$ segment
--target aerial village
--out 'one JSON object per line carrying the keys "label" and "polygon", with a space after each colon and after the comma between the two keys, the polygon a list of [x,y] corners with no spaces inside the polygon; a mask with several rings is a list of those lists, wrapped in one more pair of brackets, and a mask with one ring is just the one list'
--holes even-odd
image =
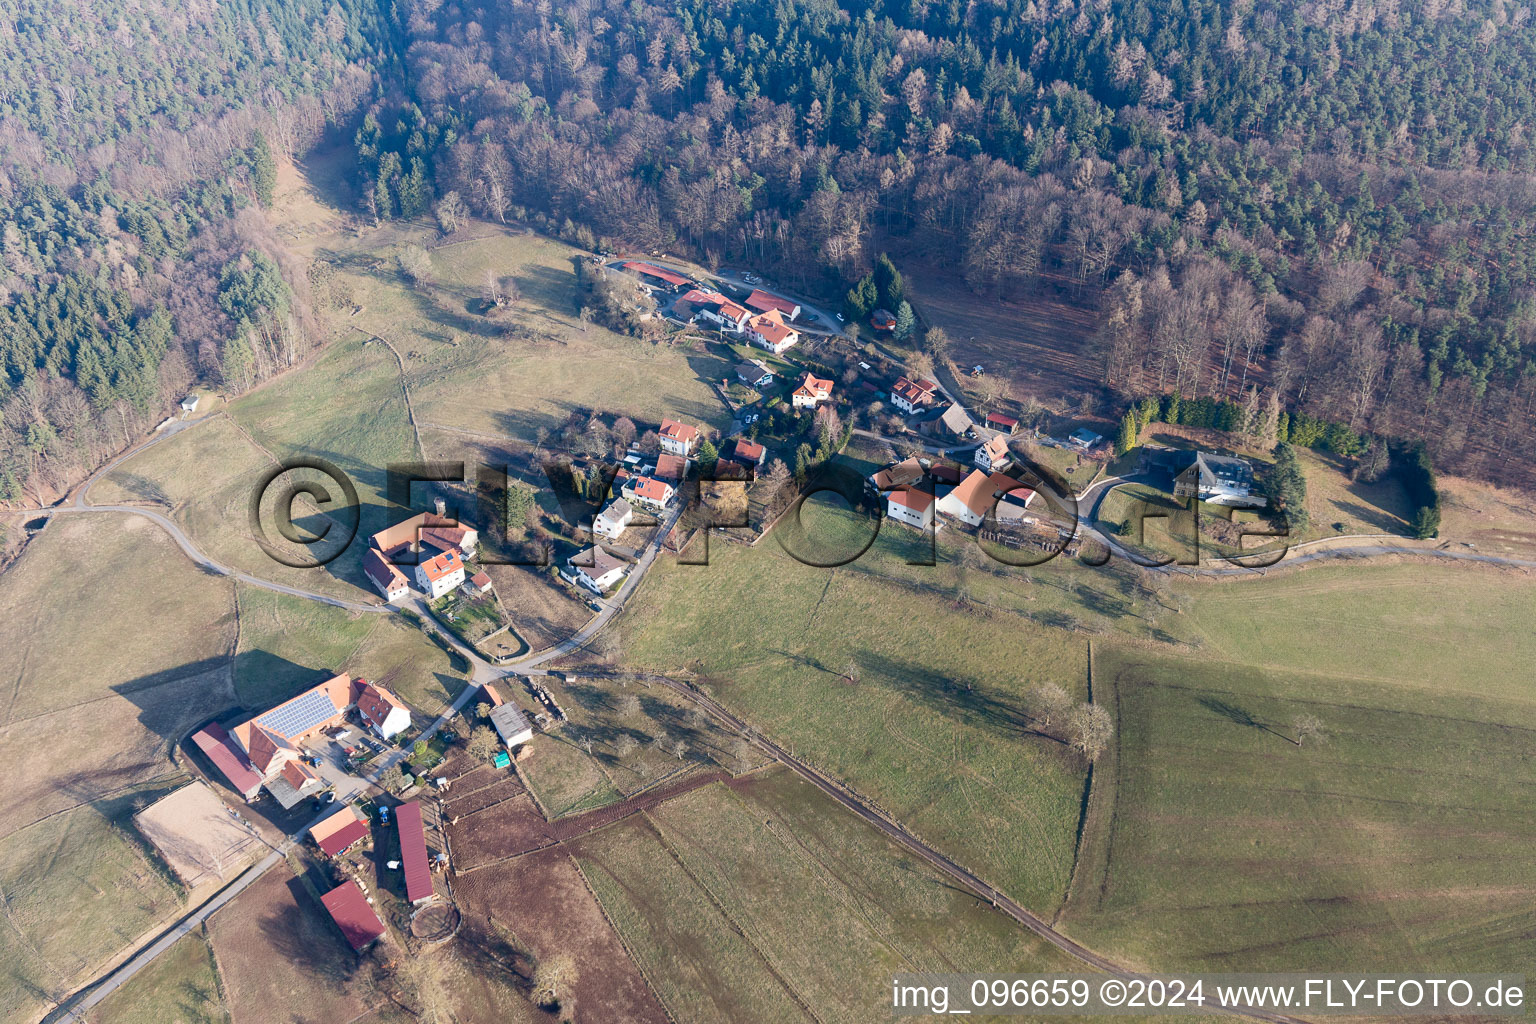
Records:
{"label": "aerial village", "polygon": [[[725,534],[754,543],[787,507],[788,465],[829,422],[846,443],[857,419],[878,426],[890,459],[865,477],[866,510],[917,532],[964,531],[1008,547],[1056,550],[1069,544],[1076,526],[1069,484],[1043,473],[1022,454],[1041,444],[1102,463],[1110,452],[1104,437],[1085,427],[1055,439],[997,410],[973,416],[960,399],[932,378],[894,370],[883,383],[869,350],[833,361],[824,343],[842,331],[817,328],[825,317],[784,295],[753,287],[739,302],[668,267],[627,260],[614,269],[635,277],[677,326],[707,329],[745,348],[731,379],[712,382],[734,415],[729,433],[718,434],[703,425],[665,417],[611,461],[584,454],[569,460],[569,484],[581,497],[546,569],[592,617],[615,612],[646,554],[684,546],[689,502],[711,498],[706,484],[741,488],[749,515]],[[382,683],[337,671],[275,706],[209,721],[190,735],[183,749],[201,778],[139,812],[138,829],[188,886],[227,881],[270,847],[261,825],[302,841],[327,870],[321,901],[344,940],[360,955],[382,941],[414,949],[447,939],[457,927],[450,791],[491,792],[517,772],[537,732],[561,729],[566,713],[537,680],[507,670],[430,722]],[[511,633],[488,568],[480,565],[482,531],[451,515],[440,497],[434,507],[371,535],[360,567],[387,605],[440,627],[491,665],[516,663],[528,645],[499,642]],[[1163,473],[1174,496],[1241,507],[1262,505],[1247,462],[1206,452],[1150,447],[1142,453],[1142,471]],[[869,326],[888,333],[895,318],[877,309]],[[824,342],[802,357],[794,351],[809,337]],[[472,714],[480,728],[451,728]]]}

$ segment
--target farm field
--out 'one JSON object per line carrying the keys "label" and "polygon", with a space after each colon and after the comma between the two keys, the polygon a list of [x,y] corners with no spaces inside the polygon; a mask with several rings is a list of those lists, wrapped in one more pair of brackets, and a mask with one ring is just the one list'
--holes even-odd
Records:
{"label": "farm field", "polygon": [[[729,414],[704,380],[727,376],[732,364],[716,355],[652,345],[577,319],[575,305],[574,247],[521,229],[478,222],[443,245],[426,229],[394,224],[353,237],[336,235],[316,239],[316,256],[335,262],[362,312],[339,320],[340,328],[376,334],[391,342],[403,355],[414,406],[420,425],[531,440],[539,427],[556,428],[576,409],[601,410],[653,426],[665,415],[724,428]],[[522,296],[507,319],[497,325],[478,314],[487,269],[516,281]],[[430,247],[433,281],[425,287],[411,287],[395,266],[395,252],[408,241]]]}
{"label": "farm field", "polygon": [[1048,971],[1072,969],[1065,956],[913,862],[897,847],[794,776],[780,769],[699,789],[577,843],[575,857],[676,1019],[694,1021],[792,1021],[861,1022],[884,1019],[890,974],[904,970]]}
{"label": "farm field", "polygon": [[214,1024],[231,1020],[220,992],[217,971],[210,947],[203,933],[199,931],[185,936],[121,988],[106,998],[92,1014],[93,1024]]}
{"label": "farm field", "polygon": [[460,876],[455,883],[456,894],[467,918],[472,917],[535,960],[567,952],[577,962],[574,1002],[580,1013],[599,1021],[626,1021],[635,1024],[665,1024],[667,1017],[592,896],[572,859],[560,848],[550,848]]}
{"label": "farm field", "polygon": [[1382,681],[1409,693],[1417,691],[1435,697],[1486,697],[1526,704],[1536,701],[1531,675],[1516,668],[1536,663],[1536,635],[1513,624],[1536,621],[1536,589],[1528,572],[1457,566],[1377,563],[1368,565],[1314,567],[1232,585],[1195,585],[1184,591],[1194,599],[1187,618],[1204,635],[1206,655],[1283,674],[1308,674]]}
{"label": "farm field", "polygon": [[[141,940],[182,907],[183,891],[136,841],[128,837],[134,792],[124,792],[118,800],[86,804],[59,813],[0,838],[0,893],[6,913],[0,936],[0,1022],[37,1021],[45,1003],[64,998],[120,950]],[[146,803],[185,779],[159,789],[145,789],[141,795]]]}
{"label": "farm field", "polygon": [[[1061,925],[1068,935],[1144,966],[1196,970],[1373,970],[1390,963],[1405,971],[1519,970],[1536,954],[1529,921],[1536,827],[1525,810],[1536,787],[1536,722],[1527,679],[1478,687],[1478,663],[1455,670],[1422,646],[1423,667],[1396,678],[1367,633],[1344,625],[1361,652],[1359,676],[1344,674],[1355,662],[1333,658],[1333,644],[1311,652],[1309,667],[1231,663],[1214,651],[1198,660],[1110,648],[1095,658],[1095,689],[1114,689],[1120,730],[1116,751],[1098,770],[1078,876]],[[1383,645],[1401,644],[1409,624],[1403,605],[1383,607]],[[1314,715],[1325,735],[1296,744],[1299,715]],[[1286,619],[1286,604],[1262,622]]]}
{"label": "farm field", "polygon": [[[687,566],[660,560],[618,623],[626,666],[694,673],[703,687],[757,727],[892,814],[915,833],[1036,909],[1054,909],[1067,888],[1083,783],[1083,764],[1059,743],[1032,731],[1027,692],[1036,684],[1054,681],[1082,700],[1087,673],[1084,638],[1004,612],[987,612],[983,602],[957,605],[952,589],[887,580],[863,568],[863,560],[835,570],[799,564],[770,537],[754,548],[714,544],[709,566]],[[905,563],[899,550],[876,557],[916,575],[934,570]],[[852,525],[852,517],[827,507],[828,526]],[[768,631],[749,609],[773,609],[773,626]]]}
{"label": "farm field", "polygon": [[296,876],[278,866],[267,873],[209,919],[209,934],[223,978],[225,997],[234,1020],[243,1024],[290,1024],[294,1008],[302,1007],[306,1017],[318,1020],[352,1021],[370,1008],[353,983],[360,963],[319,903],[312,898]]}

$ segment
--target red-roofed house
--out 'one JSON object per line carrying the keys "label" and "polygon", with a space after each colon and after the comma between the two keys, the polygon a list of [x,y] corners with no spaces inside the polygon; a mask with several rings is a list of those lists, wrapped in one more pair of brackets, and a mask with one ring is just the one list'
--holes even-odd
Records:
{"label": "red-roofed house", "polygon": [[738,332],[752,315],[750,311],[719,293],[695,288],[685,293],[679,301],[691,310],[696,320],[703,320],[713,324],[720,328]]}
{"label": "red-roofed house", "polygon": [[792,404],[795,409],[814,408],[822,402],[830,400],[833,384],[832,380],[819,378],[807,372],[799,387],[792,394]]}
{"label": "red-roofed house", "polygon": [[891,388],[891,400],[893,405],[909,414],[915,413],[934,402],[937,384],[927,379],[914,381],[902,376]]}
{"label": "red-roofed house", "polygon": [[698,439],[698,431],[695,427],[669,419],[663,419],[658,434],[662,450],[667,453],[685,457],[691,456]]}
{"label": "red-roofed house", "polygon": [[386,740],[411,726],[411,717],[409,711],[390,691],[378,684],[359,681],[362,685],[355,702],[363,722],[369,726],[382,738]]}
{"label": "red-roofed house", "polygon": [[638,276],[648,285],[669,290],[676,290],[689,286],[693,283],[689,278],[670,270],[650,264],[636,261],[632,261],[622,264],[624,269]]}
{"label": "red-roofed house", "polygon": [[492,588],[492,581],[488,574],[482,571],[470,577],[469,584],[476,591],[480,593],[488,593]]}
{"label": "red-roofed house", "polygon": [[662,454],[657,458],[655,471],[652,475],[657,478],[676,485],[681,483],[686,473],[687,462],[681,456],[669,454]]}
{"label": "red-roofed house", "polygon": [[657,510],[664,509],[671,501],[675,493],[675,488],[666,481],[646,476],[635,476],[626,481],[621,492],[624,499],[633,505],[636,504]]}
{"label": "red-roofed house", "polygon": [[733,460],[755,468],[761,466],[766,457],[766,449],[763,445],[744,438],[738,438],[735,443],[731,456]]}
{"label": "red-roofed house", "polygon": [[789,299],[768,293],[759,289],[755,289],[746,300],[747,307],[755,312],[764,313],[774,310],[779,311],[786,320],[793,320],[801,314],[801,306]]}
{"label": "red-roofed house", "polygon": [[349,880],[323,895],[322,902],[344,936],[357,953],[362,951],[385,934],[385,927],[356,881]]}
{"label": "red-roofed house", "polygon": [[230,786],[249,803],[259,795],[263,777],[255,771],[244,750],[239,747],[223,727],[215,723],[207,726],[193,735],[192,739],[195,744],[226,779]]}
{"label": "red-roofed house", "polygon": [[465,578],[466,570],[457,550],[447,550],[431,559],[419,563],[415,568],[417,585],[433,599],[440,597],[461,584]]}
{"label": "red-roofed house", "polygon": [[750,318],[746,325],[745,331],[755,343],[778,355],[798,343],[800,339],[799,332],[785,324],[781,311],[773,309]]}
{"label": "red-roofed house", "polygon": [[326,856],[336,857],[361,842],[369,833],[368,824],[354,807],[347,806],[312,826],[309,835]]}
{"label": "red-roofed house", "polygon": [[434,894],[427,853],[421,808],[416,800],[399,805],[395,810],[395,815],[401,851],[401,859],[405,880],[407,901],[414,905],[430,900]]}

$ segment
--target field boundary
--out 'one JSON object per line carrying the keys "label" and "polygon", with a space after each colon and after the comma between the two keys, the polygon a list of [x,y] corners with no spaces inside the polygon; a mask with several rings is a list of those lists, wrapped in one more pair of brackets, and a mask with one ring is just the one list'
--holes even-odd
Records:
{"label": "field boundary", "polygon": [[[1091,870],[1099,879],[1099,900],[1103,899],[1108,881],[1114,831],[1117,820],[1119,777],[1119,751],[1123,729],[1117,679],[1097,680],[1099,693],[1095,696],[1093,643],[1088,640],[1088,699],[1108,708],[1114,723],[1113,738],[1097,763],[1090,762],[1085,787],[1084,813],[1081,819],[1069,882],[1061,903],[1051,921],[1053,928],[1067,915],[1074,897],[1079,894],[1083,870]],[[1099,867],[1101,846],[1103,866]]]}
{"label": "field boundary", "polygon": [[570,851],[566,851],[567,858],[614,936],[627,955],[654,998],[672,1024],[679,1024],[678,1019],[661,995],[661,991],[598,895],[581,864],[579,857]]}

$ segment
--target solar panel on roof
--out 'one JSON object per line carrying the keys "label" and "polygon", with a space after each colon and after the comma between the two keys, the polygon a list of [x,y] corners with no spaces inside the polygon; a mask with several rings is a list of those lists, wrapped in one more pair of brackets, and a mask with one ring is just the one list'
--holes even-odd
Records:
{"label": "solar panel on roof", "polygon": [[320,690],[307,693],[258,717],[257,721],[259,725],[286,738],[295,736],[336,715],[339,711],[328,693]]}

